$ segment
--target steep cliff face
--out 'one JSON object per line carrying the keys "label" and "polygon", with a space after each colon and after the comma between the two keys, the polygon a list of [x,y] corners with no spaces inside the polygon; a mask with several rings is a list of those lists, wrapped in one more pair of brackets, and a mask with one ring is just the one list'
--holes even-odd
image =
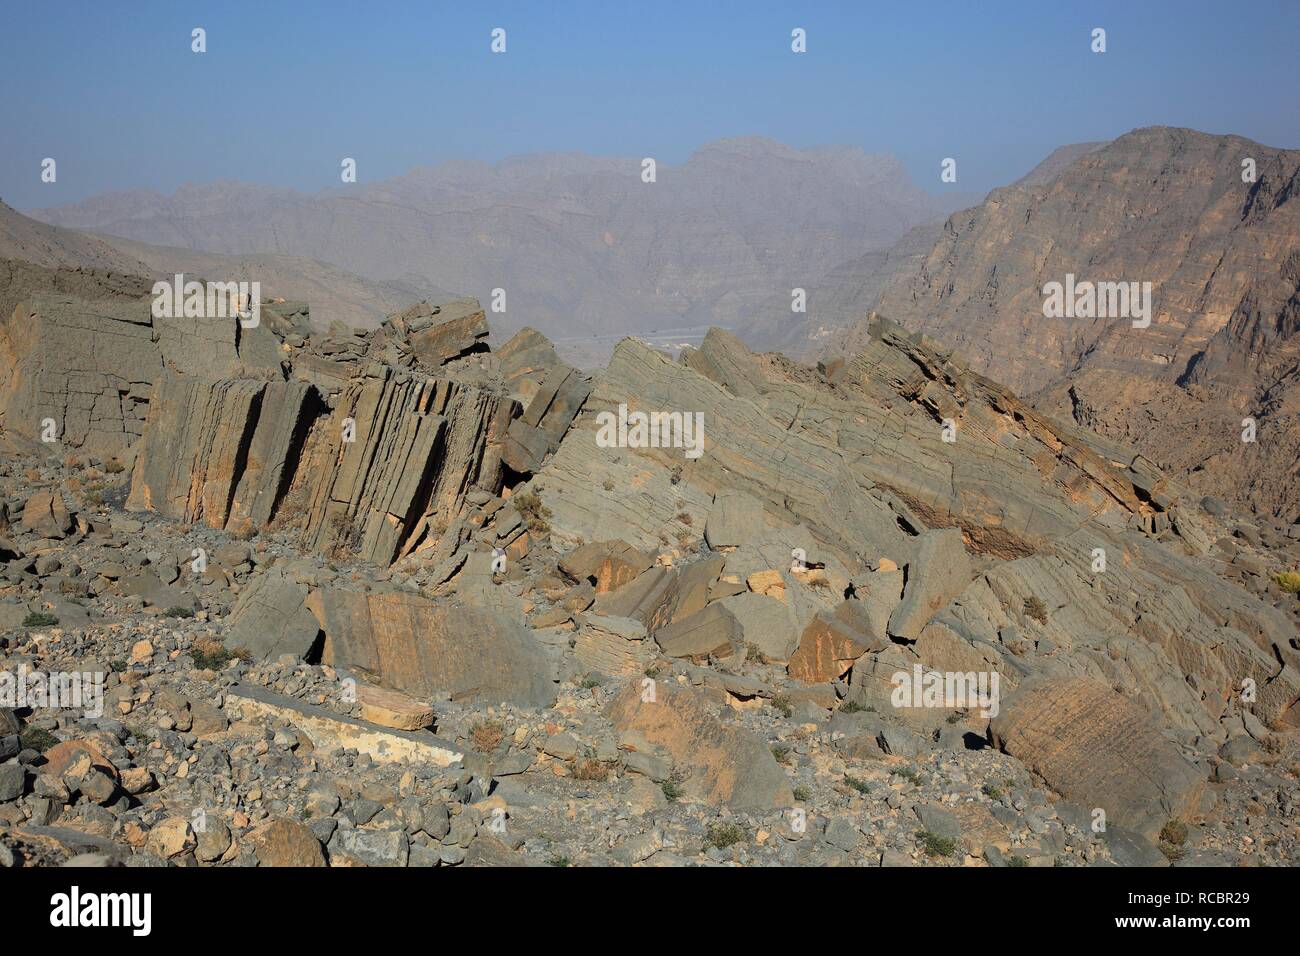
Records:
{"label": "steep cliff face", "polygon": [[[1300,253],[1300,204],[1295,203],[1300,152],[1273,149],[1244,139],[1169,128],[1140,129],[1084,154],[1053,177],[1036,177],[992,193],[982,205],[950,217],[942,237],[913,273],[893,276],[879,296],[879,312],[969,353],[974,367],[1029,396],[1040,407],[1136,445],[1207,493],[1224,495],[1272,513],[1294,517],[1300,503],[1294,488],[1295,398],[1288,396],[1295,370],[1296,258]],[[1044,316],[1045,286],[1073,282],[1151,283],[1150,326],[1138,311]],[[1257,442],[1241,441],[1244,417],[1256,419]],[[849,332],[844,349],[851,352],[862,341],[863,328]],[[1247,160],[1254,166],[1254,178],[1244,175]]]}

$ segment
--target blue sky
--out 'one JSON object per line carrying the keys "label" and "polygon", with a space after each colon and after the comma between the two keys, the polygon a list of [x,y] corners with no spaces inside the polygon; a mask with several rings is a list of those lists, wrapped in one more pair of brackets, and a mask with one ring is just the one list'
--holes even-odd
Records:
{"label": "blue sky", "polygon": [[[1058,144],[1113,137],[1140,125],[1167,124],[1244,135],[1273,146],[1300,147],[1295,55],[1300,46],[1300,2],[1026,2],[728,2],[479,2],[23,3],[9,2],[0,18],[0,56],[7,88],[0,98],[0,198],[21,209],[58,204],[108,190],[142,188],[171,192],[180,184],[230,178],[309,190],[337,184],[340,158],[356,157],[362,182],[451,159],[488,159],[541,151],[579,151],[684,161],[699,144],[722,137],[762,134],[797,146],[846,144],[897,154],[923,189],[981,191],[1017,178]],[[958,158],[958,183],[941,185],[938,162],[949,155]],[[47,155],[58,160],[58,183],[42,184],[39,164]],[[490,53],[490,30],[506,28],[508,53]],[[790,52],[790,30],[807,29],[808,53]],[[190,30],[207,29],[208,53],[191,53]],[[1107,29],[1107,53],[1089,51],[1092,28]]]}

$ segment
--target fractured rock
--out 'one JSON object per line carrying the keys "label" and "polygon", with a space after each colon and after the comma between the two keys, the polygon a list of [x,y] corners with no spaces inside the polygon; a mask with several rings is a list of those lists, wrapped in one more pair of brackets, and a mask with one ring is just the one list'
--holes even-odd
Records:
{"label": "fractured rock", "polygon": [[262,720],[269,723],[290,725],[302,731],[317,750],[324,752],[348,749],[357,750],[379,764],[400,764],[423,763],[444,767],[463,759],[464,753],[448,742],[426,731],[402,731],[341,715],[259,687],[237,685],[231,688],[227,700],[227,708],[238,717],[247,720]]}
{"label": "fractured rock", "polygon": [[314,647],[321,628],[319,622],[306,606],[308,590],[278,568],[271,568],[252,579],[241,593],[231,612],[226,642],[229,646],[247,649],[255,659],[272,660],[284,653],[306,659]]}
{"label": "fractured rock", "polygon": [[577,633],[574,640],[574,656],[583,667],[610,676],[628,677],[643,673],[657,655],[655,642],[649,638],[644,624],[636,619],[602,616],[592,616]]}
{"label": "fractured rock", "polygon": [[765,743],[752,733],[727,725],[707,709],[703,695],[689,688],[663,681],[657,682],[654,702],[643,701],[642,685],[633,680],[609,705],[606,712],[621,735],[635,732],[651,744],[669,751],[677,768],[687,774],[682,787],[688,796],[713,804],[724,804],[737,809],[765,810],[791,806],[794,801],[791,783]]}
{"label": "fractured rock", "polygon": [[334,587],[311,592],[306,603],[325,635],[321,662],[371,675],[378,683],[422,698],[445,693],[454,699],[471,698],[485,702],[510,702],[523,706],[544,707],[556,699],[550,664],[529,630],[496,613],[476,607],[439,605],[415,592],[394,589],[369,591]]}
{"label": "fractured rock", "polygon": [[598,594],[614,590],[630,582],[653,565],[653,557],[620,540],[591,542],[570,552],[560,559],[559,568],[574,581],[592,581]]}
{"label": "fractured rock", "polygon": [[49,539],[62,539],[72,531],[75,523],[63,502],[62,495],[55,491],[40,490],[29,497],[24,508],[21,520],[22,527],[27,531]]}
{"label": "fractured rock", "polygon": [[1187,761],[1157,727],[1148,711],[1093,679],[1063,677],[1029,681],[1002,702],[1001,713],[990,722],[994,743],[1041,776],[1054,791],[1080,806],[1105,808],[1108,820],[1153,838],[1169,819],[1185,817],[1194,810],[1206,782],[1206,771]]}
{"label": "fractured rock", "polygon": [[358,683],[356,693],[362,719],[381,726],[406,731],[415,731],[431,728],[434,722],[433,707],[398,692],[364,683]]}
{"label": "fractured rock", "polygon": [[925,532],[921,536],[915,559],[909,563],[903,599],[890,616],[888,628],[890,636],[915,641],[926,623],[967,587],[974,572],[960,532],[955,529]]}
{"label": "fractured rock", "polygon": [[867,653],[884,649],[889,643],[888,637],[881,631],[873,631],[868,609],[863,603],[855,599],[846,599],[831,614],[819,613],[807,626],[800,637],[798,648],[790,657],[787,669],[790,677],[810,683],[835,680],[849,671],[857,659]]}

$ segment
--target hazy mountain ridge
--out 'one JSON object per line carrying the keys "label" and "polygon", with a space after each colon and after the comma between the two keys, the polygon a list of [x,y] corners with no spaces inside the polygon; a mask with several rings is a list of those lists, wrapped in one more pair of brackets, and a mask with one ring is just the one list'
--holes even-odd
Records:
{"label": "hazy mountain ridge", "polygon": [[918,224],[943,218],[959,200],[930,196],[910,181],[897,159],[846,147],[800,150],[758,137],[707,143],[681,165],[658,163],[656,183],[641,182],[641,159],[556,154],[517,157],[495,164],[457,162],[419,169],[385,181],[333,188],[314,194],[228,182],[183,187],[170,196],[132,191],[30,213],[44,222],[152,243],[231,255],[258,253],[310,257],[377,281],[422,282],[475,295],[488,302],[496,288],[506,289],[506,312],[493,314],[496,327],[507,331],[531,324],[554,336],[629,333],[651,328],[707,324],[739,326],[774,292],[803,284],[861,253],[886,246]]}
{"label": "hazy mountain ridge", "polygon": [[334,266],[305,258],[271,255],[222,255],[175,247],[158,246],[113,236],[97,236],[38,222],[0,203],[0,259],[11,260],[0,281],[0,313],[7,316],[16,303],[33,291],[76,291],[80,294],[148,294],[152,278],[169,277],[179,272],[194,277],[218,280],[255,278],[262,283],[263,295],[310,303],[314,321],[323,328],[336,321],[349,325],[373,325],[385,315],[421,298],[439,302],[457,297],[454,293],[420,280],[373,282]]}

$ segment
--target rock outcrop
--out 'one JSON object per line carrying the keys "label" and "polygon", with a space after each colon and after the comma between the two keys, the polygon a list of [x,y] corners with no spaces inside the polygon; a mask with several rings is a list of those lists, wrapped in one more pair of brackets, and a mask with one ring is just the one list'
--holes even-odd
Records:
{"label": "rock outcrop", "polygon": [[[896,322],[940,339],[970,355],[973,367],[1027,395],[1044,411],[1134,447],[1203,494],[1227,495],[1240,504],[1293,520],[1300,514],[1294,447],[1300,439],[1296,417],[1297,290],[1300,286],[1300,207],[1295,200],[1300,151],[1275,149],[1235,136],[1216,136],[1185,129],[1158,127],[1135,130],[1099,148],[1089,148],[1018,184],[993,191],[982,205],[953,215],[921,262],[892,274],[873,307]],[[1135,314],[1044,316],[1045,285],[1065,282],[1068,274],[1078,281],[1151,283],[1151,313],[1145,326],[1134,327]],[[863,320],[836,351],[851,356],[866,336]],[[1257,420],[1258,440],[1242,442],[1243,417]],[[1254,177],[1242,175],[1245,162],[1252,163]]]}
{"label": "rock outcrop", "polygon": [[1148,711],[1100,683],[1084,679],[1056,678],[1028,683],[1007,701],[1001,714],[992,721],[993,742],[1021,761],[1065,797],[1085,807],[1105,809],[1107,821],[1154,838],[1169,820],[1193,815],[1207,778],[1206,770],[1187,761],[1172,742],[1162,736]]}
{"label": "rock outcrop", "polygon": [[793,805],[794,800],[790,784],[768,748],[758,739],[725,724],[709,710],[701,696],[694,691],[661,683],[655,686],[653,694],[647,694],[639,684],[632,683],[610,704],[609,715],[615,728],[623,735],[631,734],[669,752],[677,765],[687,771],[684,789],[698,799],[735,808],[766,809]]}

